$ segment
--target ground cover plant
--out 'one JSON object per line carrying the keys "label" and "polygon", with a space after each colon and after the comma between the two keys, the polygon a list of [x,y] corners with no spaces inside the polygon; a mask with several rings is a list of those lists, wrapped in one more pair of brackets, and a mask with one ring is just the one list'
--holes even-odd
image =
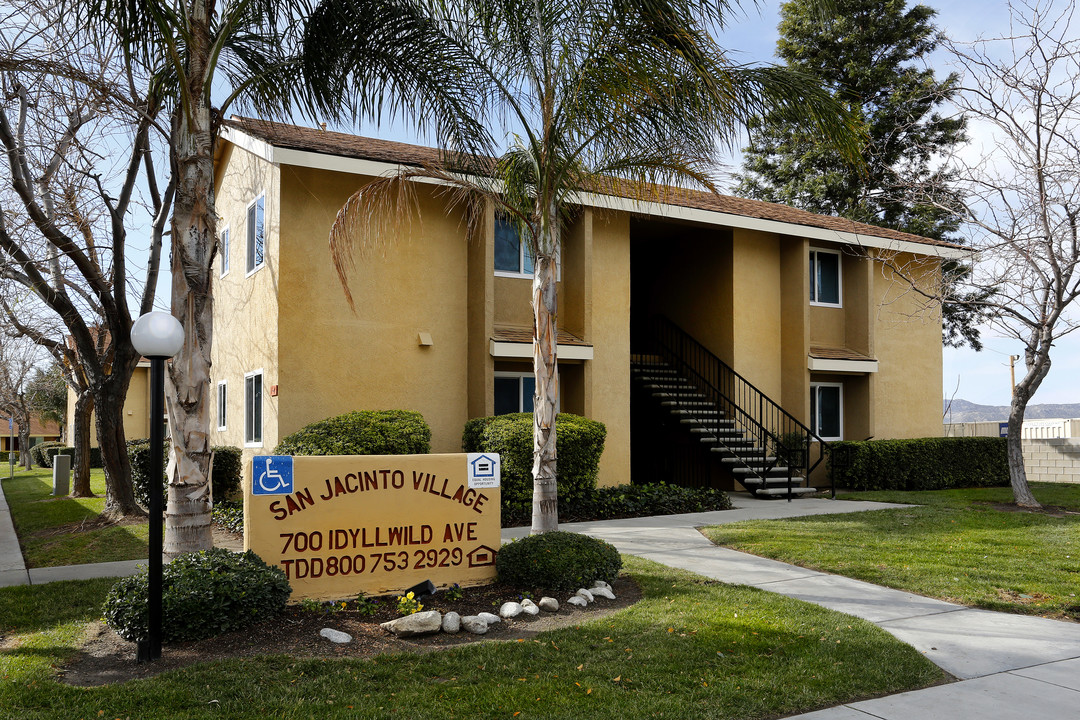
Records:
{"label": "ground cover plant", "polygon": [[1009,487],[958,489],[920,492],[880,491],[846,494],[841,498],[915,504],[919,507],[769,521],[751,521],[707,528],[702,531],[713,542],[757,555],[967,605],[995,610],[1080,620],[1080,486],[1038,483],[1032,485],[1036,496],[1047,506],[1047,512],[1030,512],[1016,508]]}
{"label": "ground cover plant", "polygon": [[27,566],[32,568],[146,558],[148,525],[145,519],[107,520],[100,517],[105,505],[105,478],[101,469],[90,470],[91,490],[100,497],[86,498],[52,497],[52,469],[36,469],[16,473],[12,479],[3,478],[3,489],[22,548]]}
{"label": "ground cover plant", "polygon": [[[345,718],[389,716],[393,711],[412,718],[559,718],[585,716],[593,718],[662,717],[770,718],[880,694],[917,688],[944,681],[945,675],[917,652],[869,623],[794,600],[746,587],[731,586],[634,558],[624,560],[641,589],[643,600],[617,614],[509,642],[482,642],[426,653],[393,653],[364,660],[260,656],[193,665],[144,680],[92,688],[71,687],[54,679],[48,665],[63,663],[78,642],[75,632],[41,641],[47,622],[16,619],[0,652],[0,717],[33,720],[61,717],[219,718]],[[26,594],[52,592],[45,587],[0,590],[0,608],[11,590],[20,591],[19,603],[37,602]],[[80,618],[89,622],[98,616],[100,605],[88,601]]]}

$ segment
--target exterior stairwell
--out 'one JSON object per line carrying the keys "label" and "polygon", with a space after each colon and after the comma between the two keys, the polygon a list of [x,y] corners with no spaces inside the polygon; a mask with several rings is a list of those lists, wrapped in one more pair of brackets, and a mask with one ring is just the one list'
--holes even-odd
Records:
{"label": "exterior stairwell", "polygon": [[[700,444],[707,462],[718,463],[729,476],[755,495],[792,498],[819,492],[820,488],[811,487],[807,480],[828,451],[828,444],[748,382],[687,334],[664,317],[652,322],[649,352],[633,355],[631,368],[636,392],[648,396],[656,410],[667,415]],[[818,452],[816,462],[809,462],[816,443]]]}

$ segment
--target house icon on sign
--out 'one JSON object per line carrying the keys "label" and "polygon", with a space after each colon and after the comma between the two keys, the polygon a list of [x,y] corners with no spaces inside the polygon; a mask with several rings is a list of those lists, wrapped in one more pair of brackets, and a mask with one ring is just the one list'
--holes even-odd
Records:
{"label": "house icon on sign", "polygon": [[495,476],[495,471],[496,463],[494,458],[483,454],[471,460],[472,472],[472,477],[477,478],[491,478]]}
{"label": "house icon on sign", "polygon": [[497,551],[485,545],[481,545],[476,548],[467,554],[469,567],[480,567],[494,565]]}

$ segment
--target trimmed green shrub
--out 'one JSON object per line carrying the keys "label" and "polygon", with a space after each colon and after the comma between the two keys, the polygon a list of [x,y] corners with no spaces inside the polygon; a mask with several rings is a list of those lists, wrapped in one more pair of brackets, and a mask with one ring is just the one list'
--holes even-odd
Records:
{"label": "trimmed green shrub", "polygon": [[0,463],[8,463],[13,462],[17,464],[19,460],[20,451],[0,451]]}
{"label": "trimmed green shrub", "polygon": [[65,444],[59,441],[46,441],[30,447],[31,460],[38,468],[46,468],[51,467],[51,459],[47,460],[45,455],[45,451],[50,448],[57,447],[61,447]]}
{"label": "trimmed green shrub", "polygon": [[230,446],[216,446],[212,448],[214,455],[212,474],[212,489],[215,505],[220,501],[225,501],[237,495],[240,491],[242,472],[242,448]]}
{"label": "trimmed green shrub", "polygon": [[[216,504],[219,499],[226,500],[239,491],[242,471],[242,449],[231,446],[213,446],[214,460],[211,479],[213,496]],[[148,439],[135,439],[126,442],[135,499],[144,507],[148,507],[149,501],[148,489],[150,484],[150,448]],[[167,494],[166,479],[164,475],[168,460],[166,446],[163,456],[163,473],[161,482],[164,504]]]}
{"label": "trimmed green shrub", "polygon": [[[283,571],[269,566],[251,551],[239,554],[220,548],[180,556],[163,567],[162,590],[162,638],[164,642],[200,639],[239,629],[277,614],[284,608],[292,591]],[[148,573],[144,568],[139,574],[120,579],[108,593],[103,608],[104,620],[122,637],[130,641],[148,640]]]}
{"label": "trimmed green shrub", "polygon": [[496,557],[496,568],[499,580],[511,584],[548,590],[575,590],[582,587],[591,587],[594,580],[602,580],[609,583],[613,581],[621,568],[621,558],[615,547],[602,540],[575,533],[556,531],[528,537],[503,545]]}
{"label": "trimmed green shrub", "polygon": [[223,501],[215,501],[212,513],[212,521],[221,527],[232,532],[238,533],[242,533],[244,528],[243,506],[241,501],[225,500]]}
{"label": "trimmed green shrub", "polygon": [[[504,527],[527,524],[531,515],[532,494],[533,416],[530,412],[472,419],[466,423],[463,434],[463,451],[499,453],[501,457],[501,507]],[[560,515],[565,507],[577,507],[590,501],[596,488],[596,479],[607,430],[603,423],[568,413],[559,413],[556,418],[557,479]]]}
{"label": "trimmed green shrub", "polygon": [[73,465],[75,451],[74,447],[65,446],[61,445],[46,448],[42,453],[46,463],[45,467],[53,468],[53,459],[57,455],[61,454],[71,456]]}
{"label": "trimmed green shrub", "polygon": [[1010,483],[1005,438],[981,437],[932,438],[833,442],[829,463],[835,486],[855,490],[935,490],[952,488],[1006,486]]}
{"label": "trimmed green shrub", "polygon": [[430,452],[431,431],[422,415],[416,411],[398,410],[370,411],[365,410],[348,413],[312,423],[282,439],[273,451],[273,455],[389,455],[426,454]]}
{"label": "trimmed green shrub", "polygon": [[92,447],[90,450],[90,468],[102,468],[103,465],[100,447]]}
{"label": "trimmed green shrub", "polygon": [[578,503],[559,503],[559,522],[575,522],[727,510],[732,507],[730,499],[726,492],[711,488],[690,488],[662,483],[596,487],[589,497]]}

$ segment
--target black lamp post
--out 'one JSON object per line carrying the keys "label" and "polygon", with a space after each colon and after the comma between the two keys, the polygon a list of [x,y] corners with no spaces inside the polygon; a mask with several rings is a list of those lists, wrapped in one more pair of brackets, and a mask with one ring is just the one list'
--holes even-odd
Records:
{"label": "black lamp post", "polygon": [[184,342],[184,330],[179,321],[167,312],[151,312],[138,318],[131,328],[131,341],[136,351],[149,359],[151,364],[150,391],[150,463],[149,514],[148,611],[149,639],[138,642],[137,657],[138,662],[150,662],[161,657],[163,524],[162,494],[154,479],[159,482],[163,476],[163,466],[164,367],[166,361],[178,352]]}

